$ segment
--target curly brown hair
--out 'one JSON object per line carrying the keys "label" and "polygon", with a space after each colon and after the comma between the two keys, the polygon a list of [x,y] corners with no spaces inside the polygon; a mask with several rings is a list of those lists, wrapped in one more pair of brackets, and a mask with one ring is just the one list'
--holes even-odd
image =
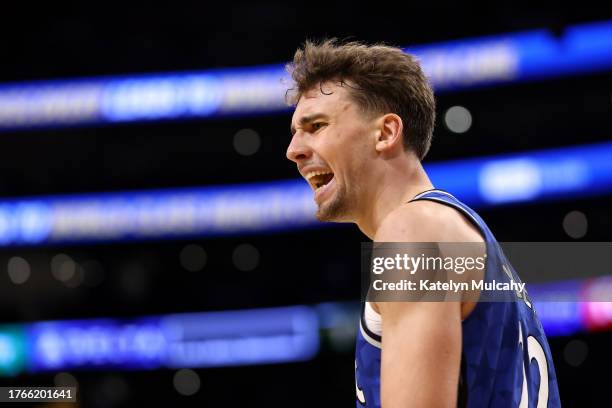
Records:
{"label": "curly brown hair", "polygon": [[374,114],[396,113],[404,123],[404,145],[406,149],[412,149],[420,160],[424,158],[430,148],[435,120],[435,101],[432,89],[417,60],[412,55],[405,53],[402,49],[381,44],[367,45],[360,42],[351,42],[341,43],[336,39],[329,39],[319,42],[306,41],[303,46],[296,51],[292,62],[286,66],[294,82],[294,87],[287,92],[287,103],[296,105],[303,93],[328,81],[336,81],[347,88],[349,94],[365,113]]}

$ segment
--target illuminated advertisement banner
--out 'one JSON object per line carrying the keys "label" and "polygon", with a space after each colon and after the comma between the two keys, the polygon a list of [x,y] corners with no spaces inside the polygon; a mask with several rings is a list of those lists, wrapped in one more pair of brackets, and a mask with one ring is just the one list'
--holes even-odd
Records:
{"label": "illuminated advertisement banner", "polygon": [[[23,245],[41,245],[53,243],[103,242],[244,234],[288,230],[296,230],[321,225],[314,216],[316,210],[312,190],[303,179],[239,185],[111,193],[73,195],[15,199],[0,201],[0,246]],[[436,187],[448,191],[467,204],[476,208],[522,202],[601,195],[612,191],[612,143],[599,144],[426,164],[425,168]]]}
{"label": "illuminated advertisement banner", "polygon": [[[213,70],[95,78],[72,80],[58,80],[0,85],[0,130],[159,120],[264,114],[286,111],[285,94],[290,85],[283,63],[267,66]],[[441,92],[492,85],[603,71],[612,69],[612,21],[569,26],[560,37],[547,30],[539,30],[411,47],[405,49],[417,56],[436,91]]]}
{"label": "illuminated advertisement banner", "polygon": [[[119,369],[152,369],[166,367],[201,367],[264,364],[306,360],[317,354],[319,344],[317,316],[313,309],[299,306],[280,308],[170,315],[125,321],[106,319],[42,322],[25,325],[24,329],[27,347],[27,369],[32,372],[79,368],[113,367]],[[11,330],[1,330],[0,343],[11,334]],[[4,373],[11,374],[11,370],[5,369]],[[18,363],[11,363],[10,367],[16,367]]]}
{"label": "illuminated advertisement banner", "polygon": [[[320,348],[320,333],[324,333],[331,349],[349,352],[353,349],[360,307],[359,302],[331,302],[310,306],[294,306],[264,309],[192,313],[148,317],[129,320],[97,319],[25,323],[0,326],[0,376],[12,376],[25,372],[29,373],[93,369],[145,370],[165,368],[208,367],[250,365],[305,361],[315,358]],[[612,278],[608,276],[585,280],[529,285],[530,298],[548,336],[565,336],[581,331],[597,331],[612,328],[612,302],[588,302],[584,296],[593,296],[592,291],[609,291],[612,284]]]}

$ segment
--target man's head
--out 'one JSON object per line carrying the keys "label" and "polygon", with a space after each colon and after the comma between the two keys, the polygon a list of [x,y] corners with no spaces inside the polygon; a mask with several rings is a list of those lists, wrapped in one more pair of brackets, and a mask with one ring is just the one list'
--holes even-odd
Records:
{"label": "man's head", "polygon": [[380,45],[369,46],[354,42],[339,45],[334,39],[317,44],[308,42],[296,52],[293,61],[288,67],[295,85],[288,101],[296,106],[291,125],[293,137],[286,156],[297,163],[299,170],[315,190],[315,200],[319,206],[317,215],[320,220],[353,221],[354,210],[362,193],[369,189],[375,175],[375,162],[403,154],[416,160],[423,160],[430,146],[435,118],[435,105],[433,93],[419,65],[414,58],[397,48]]}

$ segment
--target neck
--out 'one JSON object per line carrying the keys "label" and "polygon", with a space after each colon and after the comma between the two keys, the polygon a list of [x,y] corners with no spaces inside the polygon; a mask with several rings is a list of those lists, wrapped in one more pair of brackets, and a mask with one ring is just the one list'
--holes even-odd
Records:
{"label": "neck", "polygon": [[371,184],[374,188],[366,194],[361,214],[356,223],[364,234],[373,240],[377,230],[386,216],[398,207],[404,204],[421,192],[434,188],[432,184],[419,161],[414,156],[409,160],[405,158],[401,160],[386,162],[384,168],[372,177]]}

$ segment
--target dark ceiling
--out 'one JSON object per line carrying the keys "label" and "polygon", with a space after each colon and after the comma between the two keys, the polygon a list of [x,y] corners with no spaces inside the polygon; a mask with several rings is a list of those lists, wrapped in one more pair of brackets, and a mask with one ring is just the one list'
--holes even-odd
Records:
{"label": "dark ceiling", "polygon": [[289,60],[295,48],[307,38],[334,36],[369,41],[380,41],[403,46],[466,37],[538,28],[549,28],[560,32],[569,23],[607,19],[612,16],[612,10],[606,2],[554,3],[504,1],[486,2],[463,1],[403,2],[393,3],[309,1],[300,0],[290,2],[250,1],[213,2],[201,1],[167,2],[14,2],[3,7],[0,28],[0,46],[2,53],[1,81],[179,70],[274,63]]}

